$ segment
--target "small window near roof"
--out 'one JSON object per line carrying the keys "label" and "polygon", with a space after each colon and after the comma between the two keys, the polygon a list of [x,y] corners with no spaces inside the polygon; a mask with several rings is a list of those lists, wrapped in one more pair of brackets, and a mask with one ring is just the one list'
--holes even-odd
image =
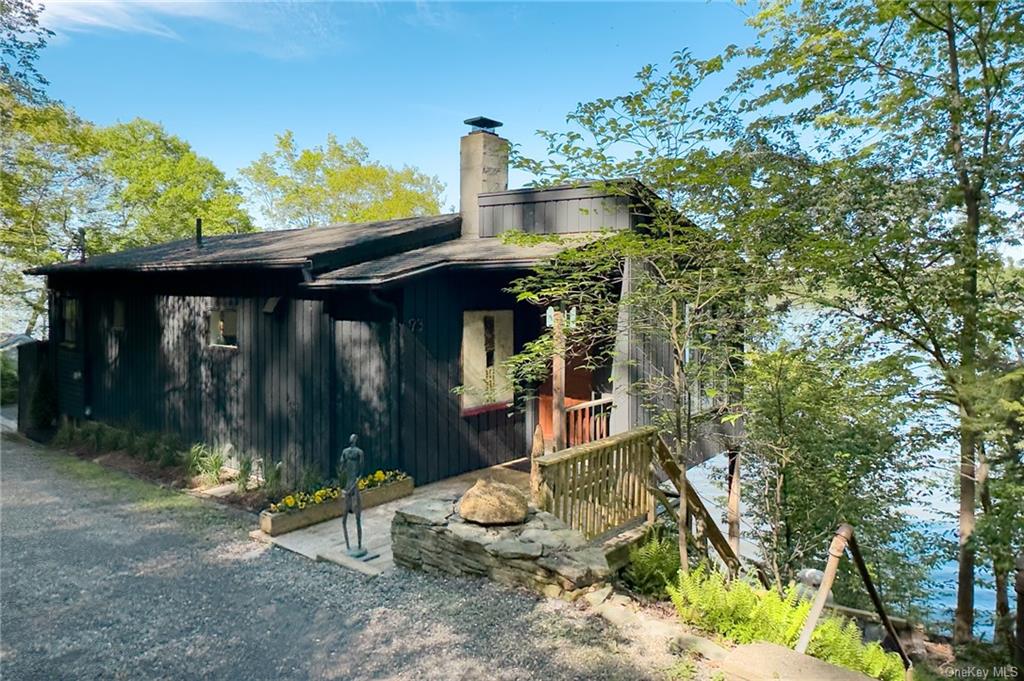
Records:
{"label": "small window near roof", "polygon": [[220,346],[237,347],[237,321],[238,317],[236,308],[219,308],[210,311],[210,344]]}
{"label": "small window near roof", "polygon": [[72,347],[76,344],[77,336],[79,308],[78,300],[74,298],[64,298],[62,302],[61,312],[62,320],[62,343]]}
{"label": "small window near roof", "polygon": [[115,331],[122,331],[125,327],[125,318],[126,312],[125,305],[125,301],[121,299],[116,299],[113,301],[111,329]]}

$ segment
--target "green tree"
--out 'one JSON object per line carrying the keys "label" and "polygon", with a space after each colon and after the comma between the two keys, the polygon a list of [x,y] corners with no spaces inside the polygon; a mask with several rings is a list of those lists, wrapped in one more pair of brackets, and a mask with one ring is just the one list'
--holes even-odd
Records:
{"label": "green tree", "polygon": [[[638,397],[651,422],[670,438],[682,476],[673,482],[680,491],[679,526],[686,528],[686,467],[694,461],[699,443],[715,423],[735,418],[730,397],[741,339],[738,334],[753,318],[745,296],[758,285],[738,258],[734,245],[682,219],[669,204],[649,195],[645,209],[651,214],[637,230],[606,234],[592,243],[576,246],[568,238],[557,238],[567,249],[510,286],[519,300],[576,312],[562,334],[546,333],[511,360],[512,377],[523,388],[539,381],[548,373],[554,351],[596,368],[611,361],[625,368],[612,380],[623,381],[628,391]],[[628,337],[635,348],[642,348],[650,360],[633,377],[626,373],[633,359],[621,341]],[[680,563],[685,571],[689,567],[686,531],[679,533]],[[530,237],[514,236],[508,239],[530,242]]]}
{"label": "green tree", "polygon": [[259,206],[270,228],[306,228],[341,222],[361,222],[438,214],[440,210],[443,185],[436,177],[426,175],[412,167],[392,168],[370,159],[368,149],[355,138],[342,145],[334,135],[328,135],[326,144],[306,149],[297,148],[292,131],[277,136],[274,152],[265,153],[241,171],[252,201]]}
{"label": "green tree", "polygon": [[[758,189],[757,160],[763,152],[756,138],[745,139],[733,148],[714,144],[731,132],[720,125],[720,106],[716,101],[702,103],[694,97],[724,65],[720,58],[702,61],[680,51],[664,73],[649,65],[638,72],[634,89],[626,94],[582,103],[567,117],[571,128],[564,132],[541,132],[549,151],[543,161],[517,157],[517,164],[548,182],[559,183],[590,178],[633,178],[641,182],[607,182],[607,191],[633,197],[643,225],[635,232],[618,234],[559,257],[567,260],[552,271],[538,270],[541,277],[524,279],[516,288],[521,298],[578,307],[581,312],[574,334],[580,337],[578,352],[593,352],[594,346],[614,356],[614,339],[591,343],[595,339],[626,332],[657,361],[639,380],[627,380],[627,388],[643,402],[652,420],[673,440],[679,463],[693,460],[692,452],[712,424],[734,421],[738,415],[737,351],[746,337],[757,337],[772,315],[765,302],[775,286],[772,268],[776,238],[771,232],[776,209],[756,204],[749,195]],[[680,535],[680,553],[686,566],[685,532]],[[594,313],[595,301],[603,301],[610,312]],[[619,347],[617,360],[628,365],[632,360]],[[602,282],[614,274],[615,286],[608,287]],[[790,184],[779,178],[779,188]],[[682,501],[679,514],[687,513]]]}
{"label": "green tree", "polygon": [[981,295],[982,283],[1002,281],[1000,250],[1020,237],[1022,184],[1024,173],[1024,6],[1019,2],[806,1],[795,3],[781,1],[765,4],[751,21],[760,33],[757,46],[743,54],[755,64],[744,69],[736,88],[758,119],[752,129],[790,151],[793,165],[806,169],[804,206],[814,206],[803,222],[806,240],[793,251],[792,266],[809,273],[803,290],[816,293],[810,298],[858,320],[917,353],[933,370],[932,398],[955,409],[959,425],[959,576],[954,638],[959,644],[973,637],[974,531],[977,500],[978,399],[987,389],[979,384],[979,347],[993,341],[988,336],[1006,331],[987,324],[992,295]]}
{"label": "green tree", "polygon": [[46,99],[45,88],[48,82],[36,69],[36,62],[47,41],[55,33],[39,24],[39,17],[42,7],[31,0],[0,0],[0,83],[7,88],[20,100],[26,102],[40,102]]}
{"label": "green tree", "polygon": [[26,334],[32,334],[45,311],[46,301],[45,290],[37,278],[23,275],[22,270],[67,259],[79,253],[79,229],[107,230],[105,205],[109,182],[100,165],[100,150],[95,129],[58,103],[47,103],[39,106],[19,102],[7,86],[0,86],[0,113],[5,131],[4,143],[0,152],[0,256],[0,288],[13,315],[16,307],[24,312]]}
{"label": "green tree", "polygon": [[[924,495],[921,471],[932,464],[929,447],[933,441],[925,429],[912,425],[924,421],[909,358],[897,355],[867,359],[854,331],[825,332],[818,328],[814,334],[790,339],[771,339],[748,352],[744,368],[746,447],[747,525],[778,588],[784,588],[802,567],[823,567],[829,541],[839,523],[852,523],[876,585],[884,592],[887,605],[905,614],[914,612],[927,597],[927,576],[938,558],[943,557],[937,537],[927,536],[916,528],[906,512],[909,501]],[[834,589],[837,602],[853,607],[872,608],[852,561],[843,561]]]}
{"label": "green tree", "polygon": [[253,230],[238,190],[211,161],[196,154],[187,143],[163,130],[158,124],[140,120],[101,129],[80,119],[69,109],[53,101],[41,105],[20,102],[6,86],[0,89],[0,111],[7,133],[0,156],[3,183],[0,189],[0,290],[23,314],[26,333],[33,334],[44,315],[46,302],[45,288],[39,278],[22,275],[23,270],[79,256],[81,248],[80,230],[85,230],[89,255],[157,243],[191,235],[195,217],[203,217],[206,231],[213,234]]}
{"label": "green tree", "polygon": [[160,124],[140,119],[98,130],[97,138],[101,151],[101,166],[111,180],[107,206],[113,221],[110,229],[97,233],[97,248],[104,251],[119,250],[188,237],[194,233],[195,218],[202,217],[204,233],[213,235],[248,232],[254,229],[249,216],[243,207],[243,198],[237,186],[210,160],[197,154],[187,142],[169,133]]}

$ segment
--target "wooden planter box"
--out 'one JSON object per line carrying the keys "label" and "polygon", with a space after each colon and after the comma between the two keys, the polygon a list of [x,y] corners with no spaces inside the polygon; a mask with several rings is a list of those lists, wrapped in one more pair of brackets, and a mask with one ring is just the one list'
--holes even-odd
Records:
{"label": "wooden planter box", "polygon": [[[337,499],[319,504],[308,505],[305,509],[274,513],[267,510],[262,511],[259,518],[260,528],[263,532],[271,536],[275,536],[341,516],[344,510],[344,495]],[[372,488],[361,492],[362,509],[366,509],[405,497],[412,493],[414,486],[413,478],[407,478],[403,480]]]}

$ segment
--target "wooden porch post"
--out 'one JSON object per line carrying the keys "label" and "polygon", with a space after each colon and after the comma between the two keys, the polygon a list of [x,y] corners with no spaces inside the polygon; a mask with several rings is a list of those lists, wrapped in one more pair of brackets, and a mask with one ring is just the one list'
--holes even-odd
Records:
{"label": "wooden porch post", "polygon": [[728,495],[727,518],[729,541],[731,547],[736,556],[740,556],[740,455],[738,451],[732,449],[728,454]]}
{"label": "wooden porch post", "polygon": [[564,316],[562,310],[558,307],[554,308],[552,330],[554,346],[552,361],[552,426],[554,442],[554,450],[559,451],[565,449],[565,353]]}

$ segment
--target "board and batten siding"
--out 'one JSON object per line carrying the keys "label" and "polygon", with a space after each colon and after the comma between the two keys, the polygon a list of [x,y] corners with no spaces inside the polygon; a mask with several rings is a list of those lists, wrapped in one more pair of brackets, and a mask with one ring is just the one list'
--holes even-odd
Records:
{"label": "board and batten siding", "polygon": [[629,229],[633,223],[633,215],[629,197],[596,192],[592,187],[529,190],[484,194],[479,197],[480,225],[480,237],[495,237],[510,229],[535,234],[557,234]]}
{"label": "board and batten siding", "polygon": [[[87,373],[93,418],[116,425],[176,434],[186,443],[230,444],[237,452],[284,463],[291,476],[308,469],[327,476],[331,460],[331,378],[333,329],[320,301],[281,298],[273,308],[264,312],[268,298],[135,294],[120,296],[86,294]],[[237,348],[209,345],[209,310],[224,306],[234,307],[238,313]],[[125,301],[124,329],[113,329],[114,299]]]}
{"label": "board and batten siding", "polygon": [[467,272],[462,273],[441,273],[422,278],[406,286],[403,294],[401,322],[401,383],[400,398],[402,459],[404,468],[421,484],[461,473],[506,462],[524,456],[528,451],[525,414],[512,408],[493,410],[470,416],[461,414],[461,398],[454,390],[461,385],[461,353],[463,310],[514,309],[514,347],[518,352],[525,341],[537,337],[541,313],[534,307],[515,304],[512,296],[501,290],[509,285],[510,277]]}

